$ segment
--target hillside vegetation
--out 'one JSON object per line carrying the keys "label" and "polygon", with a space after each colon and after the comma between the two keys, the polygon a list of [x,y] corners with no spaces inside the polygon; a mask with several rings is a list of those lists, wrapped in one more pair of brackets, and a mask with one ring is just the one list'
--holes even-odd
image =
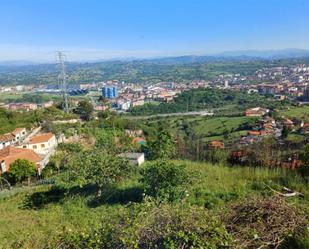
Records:
{"label": "hillside vegetation", "polygon": [[[65,238],[72,244],[78,245],[83,239],[88,248],[98,248],[94,245],[100,245],[113,242],[103,237],[104,232],[99,229],[103,226],[107,231],[112,227],[116,227],[122,219],[132,219],[137,210],[152,210],[148,201],[142,201],[142,187],[138,181],[139,174],[134,174],[128,179],[108,190],[100,200],[96,200],[94,188],[89,187],[78,189],[73,189],[68,192],[46,185],[21,189],[17,188],[13,191],[0,193],[0,248],[42,248],[60,246],[64,236],[70,236]],[[288,201],[291,205],[300,207],[308,213],[309,195],[308,186],[292,172],[288,172],[281,170],[273,170],[258,168],[246,168],[236,167],[232,168],[220,165],[213,165],[206,163],[195,163],[187,161],[174,161],[178,165],[185,165],[190,181],[190,185],[187,189],[186,196],[181,202],[184,210],[187,205],[192,205],[200,208],[205,207],[212,216],[219,217],[228,210],[231,204],[241,202],[247,198],[269,196],[274,194],[268,186],[278,190],[284,186],[301,191],[305,195],[304,199],[294,198]],[[178,210],[180,206],[176,203],[166,204],[162,212],[170,207]],[[99,237],[95,238],[92,233],[97,233]],[[146,223],[141,223],[140,226],[146,226]],[[78,246],[69,248],[84,248]],[[133,227],[131,232],[138,228]]]}

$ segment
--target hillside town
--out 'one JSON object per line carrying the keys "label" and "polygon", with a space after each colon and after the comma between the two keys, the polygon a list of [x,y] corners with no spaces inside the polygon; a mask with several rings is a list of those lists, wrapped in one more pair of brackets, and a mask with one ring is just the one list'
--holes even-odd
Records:
{"label": "hillside town", "polygon": [[[296,100],[300,103],[305,103],[309,102],[309,91],[308,87],[309,77],[309,66],[302,64],[295,66],[291,66],[268,68],[256,71],[253,76],[244,76],[240,74],[233,74],[219,75],[217,79],[211,81],[197,80],[189,82],[180,83],[174,82],[162,82],[154,84],[143,82],[136,84],[111,80],[104,82],[87,83],[83,84],[68,85],[67,90],[68,94],[72,96],[80,96],[94,94],[90,96],[98,96],[98,92],[106,99],[114,109],[127,112],[130,108],[143,105],[146,103],[161,102],[170,102],[178,95],[183,92],[193,89],[206,88],[213,87],[211,88],[228,89],[231,91],[246,91],[250,94],[257,93],[263,95],[272,95],[280,101],[287,99]],[[63,89],[58,85],[45,85],[43,84],[39,86],[33,85],[0,86],[0,93],[13,93],[18,95],[30,92],[37,93],[58,94],[62,94]],[[35,103],[0,103],[0,106],[13,110],[34,110],[49,107],[53,105],[53,101],[47,101],[39,104]],[[93,103],[96,110],[100,110],[104,109],[98,99],[94,99]]]}

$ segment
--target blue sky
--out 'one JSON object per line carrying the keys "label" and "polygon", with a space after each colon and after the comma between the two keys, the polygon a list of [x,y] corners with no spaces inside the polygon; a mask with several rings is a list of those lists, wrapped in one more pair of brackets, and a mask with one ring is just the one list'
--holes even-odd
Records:
{"label": "blue sky", "polygon": [[139,57],[164,56],[190,54],[209,54],[232,50],[300,48],[309,49],[309,0],[0,0],[0,60],[13,60],[17,59],[32,60],[43,60],[53,59],[55,50],[65,50],[71,60],[104,59],[119,57]]}

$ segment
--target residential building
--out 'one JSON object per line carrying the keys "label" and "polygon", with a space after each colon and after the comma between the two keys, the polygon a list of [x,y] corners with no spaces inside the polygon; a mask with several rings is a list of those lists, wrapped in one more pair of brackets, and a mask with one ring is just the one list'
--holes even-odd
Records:
{"label": "residential building", "polygon": [[4,134],[5,135],[0,135],[0,149],[2,149],[8,146],[21,142],[26,136],[26,129],[24,128],[16,128],[15,130],[10,133]]}
{"label": "residential building", "polygon": [[118,91],[116,86],[109,86],[111,87],[106,86],[104,88],[103,86],[102,92],[102,96],[108,99],[110,99],[117,98],[118,96]]}
{"label": "residential building", "polygon": [[26,137],[27,131],[26,133],[26,128],[17,128],[12,132],[11,133],[14,137],[16,142],[20,142]]}
{"label": "residential building", "polygon": [[269,110],[264,108],[258,107],[254,108],[251,108],[246,110],[245,113],[246,116],[262,116],[269,112]]}
{"label": "residential building", "polygon": [[143,104],[145,103],[144,99],[136,99],[132,101],[132,107],[139,106],[145,105]]}
{"label": "residential building", "polygon": [[209,148],[220,149],[224,149],[225,147],[224,143],[220,141],[211,141],[208,145]]}
{"label": "residential building", "polygon": [[15,138],[12,134],[8,133],[9,134],[0,135],[0,149],[2,149],[11,145],[15,143]]}
{"label": "residential building", "polygon": [[18,147],[20,147],[30,149],[34,151],[39,154],[46,154],[56,147],[57,143],[55,135],[52,133],[43,133],[45,134],[40,134],[33,137],[29,140],[29,142]]}
{"label": "residential building", "polygon": [[126,129],[125,131],[128,135],[133,137],[137,136],[141,136],[145,134],[144,133],[143,130],[134,130]]}
{"label": "residential building", "polygon": [[38,109],[38,105],[33,103],[11,103],[13,104],[9,104],[9,109],[15,111],[25,111],[36,110]]}
{"label": "residential building", "polygon": [[251,130],[253,131],[248,131],[248,135],[251,136],[263,136],[268,135],[268,132],[264,131],[266,130],[257,131]]}
{"label": "residential building", "polygon": [[36,164],[39,170],[43,165],[41,163],[42,159],[40,156],[33,151],[29,149],[19,148],[9,146],[5,148],[0,150],[0,161],[1,167],[0,169],[2,173],[9,171],[10,167],[10,165],[18,159],[26,159]]}
{"label": "residential building", "polygon": [[295,126],[294,125],[293,121],[287,118],[286,117],[283,121],[283,126],[289,129],[291,129]]}

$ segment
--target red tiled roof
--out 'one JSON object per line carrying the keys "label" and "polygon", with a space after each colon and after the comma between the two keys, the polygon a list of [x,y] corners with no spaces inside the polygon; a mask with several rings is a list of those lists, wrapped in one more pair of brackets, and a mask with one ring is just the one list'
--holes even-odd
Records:
{"label": "red tiled roof", "polygon": [[5,135],[0,135],[0,141],[4,141],[2,142],[14,140],[14,136],[11,134],[3,134]]}
{"label": "red tiled roof", "polygon": [[209,144],[210,147],[223,148],[224,148],[224,143],[219,141],[211,141]]}
{"label": "red tiled roof", "polygon": [[21,148],[11,147],[13,146],[9,146],[1,150],[0,151],[0,162],[3,161],[4,161],[7,169],[8,170],[11,163],[12,163],[18,159],[26,159],[35,163],[37,163],[42,160],[33,150]]}
{"label": "red tiled roof", "polygon": [[249,131],[248,134],[251,135],[255,135],[259,136],[261,133],[258,131]]}
{"label": "red tiled roof", "polygon": [[133,140],[133,142],[134,144],[144,142],[146,142],[146,140],[142,138],[138,137],[135,137]]}
{"label": "red tiled roof", "polygon": [[52,133],[46,133],[44,134],[37,135],[31,138],[30,140],[30,144],[42,143],[47,142],[55,135]]}

